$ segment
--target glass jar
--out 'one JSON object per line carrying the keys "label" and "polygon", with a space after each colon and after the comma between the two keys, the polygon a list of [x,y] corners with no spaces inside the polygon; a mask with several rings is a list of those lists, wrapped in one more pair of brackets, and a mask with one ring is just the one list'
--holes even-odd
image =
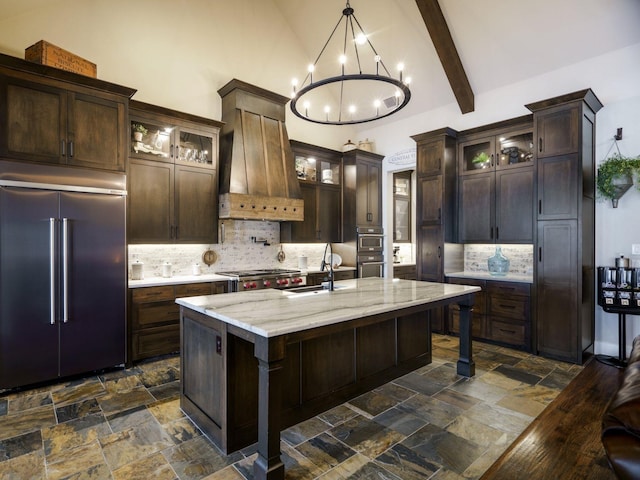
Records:
{"label": "glass jar", "polygon": [[502,254],[501,247],[497,245],[494,255],[488,258],[488,269],[490,274],[494,276],[505,276],[508,272],[510,263],[509,259]]}

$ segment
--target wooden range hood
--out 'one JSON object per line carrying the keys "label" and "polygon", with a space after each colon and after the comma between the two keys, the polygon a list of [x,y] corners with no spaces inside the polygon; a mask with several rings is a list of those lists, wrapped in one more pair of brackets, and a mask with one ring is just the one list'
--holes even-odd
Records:
{"label": "wooden range hood", "polygon": [[293,156],[285,125],[285,108],[288,98],[238,80],[234,79],[217,91],[222,99],[222,120],[225,124],[221,130],[220,157],[220,196],[219,219],[245,219],[279,221],[302,221],[304,217],[304,204],[296,174]]}

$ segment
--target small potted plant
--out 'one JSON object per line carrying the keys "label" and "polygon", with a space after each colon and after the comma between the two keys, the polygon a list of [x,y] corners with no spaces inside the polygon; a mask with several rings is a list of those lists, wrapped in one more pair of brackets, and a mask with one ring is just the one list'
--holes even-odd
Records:
{"label": "small potted plant", "polygon": [[640,158],[625,157],[618,153],[605,160],[599,165],[596,182],[597,191],[600,198],[611,199],[613,208],[617,208],[619,200],[633,184],[633,175],[640,173]]}
{"label": "small potted plant", "polygon": [[471,161],[471,162],[476,169],[483,169],[489,167],[490,163],[490,156],[485,152],[481,152],[476,155],[475,155]]}
{"label": "small potted plant", "polygon": [[139,142],[142,141],[143,136],[147,134],[148,132],[147,128],[143,125],[139,123],[132,123],[132,128],[134,140]]}

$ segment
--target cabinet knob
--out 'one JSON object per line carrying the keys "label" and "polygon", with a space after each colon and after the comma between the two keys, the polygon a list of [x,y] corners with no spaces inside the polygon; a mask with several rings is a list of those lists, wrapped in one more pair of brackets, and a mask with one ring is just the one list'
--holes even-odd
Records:
{"label": "cabinet knob", "polygon": [[539,152],[542,153],[543,149],[543,141],[542,137],[539,137]]}

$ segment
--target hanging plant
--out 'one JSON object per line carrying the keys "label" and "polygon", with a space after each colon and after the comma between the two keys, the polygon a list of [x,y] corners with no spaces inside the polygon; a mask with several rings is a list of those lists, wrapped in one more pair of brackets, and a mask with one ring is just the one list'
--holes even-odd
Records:
{"label": "hanging plant", "polygon": [[618,152],[607,159],[599,165],[596,183],[598,195],[602,198],[612,200],[613,208],[617,207],[618,200],[633,184],[633,176],[640,173],[640,158],[624,157]]}

